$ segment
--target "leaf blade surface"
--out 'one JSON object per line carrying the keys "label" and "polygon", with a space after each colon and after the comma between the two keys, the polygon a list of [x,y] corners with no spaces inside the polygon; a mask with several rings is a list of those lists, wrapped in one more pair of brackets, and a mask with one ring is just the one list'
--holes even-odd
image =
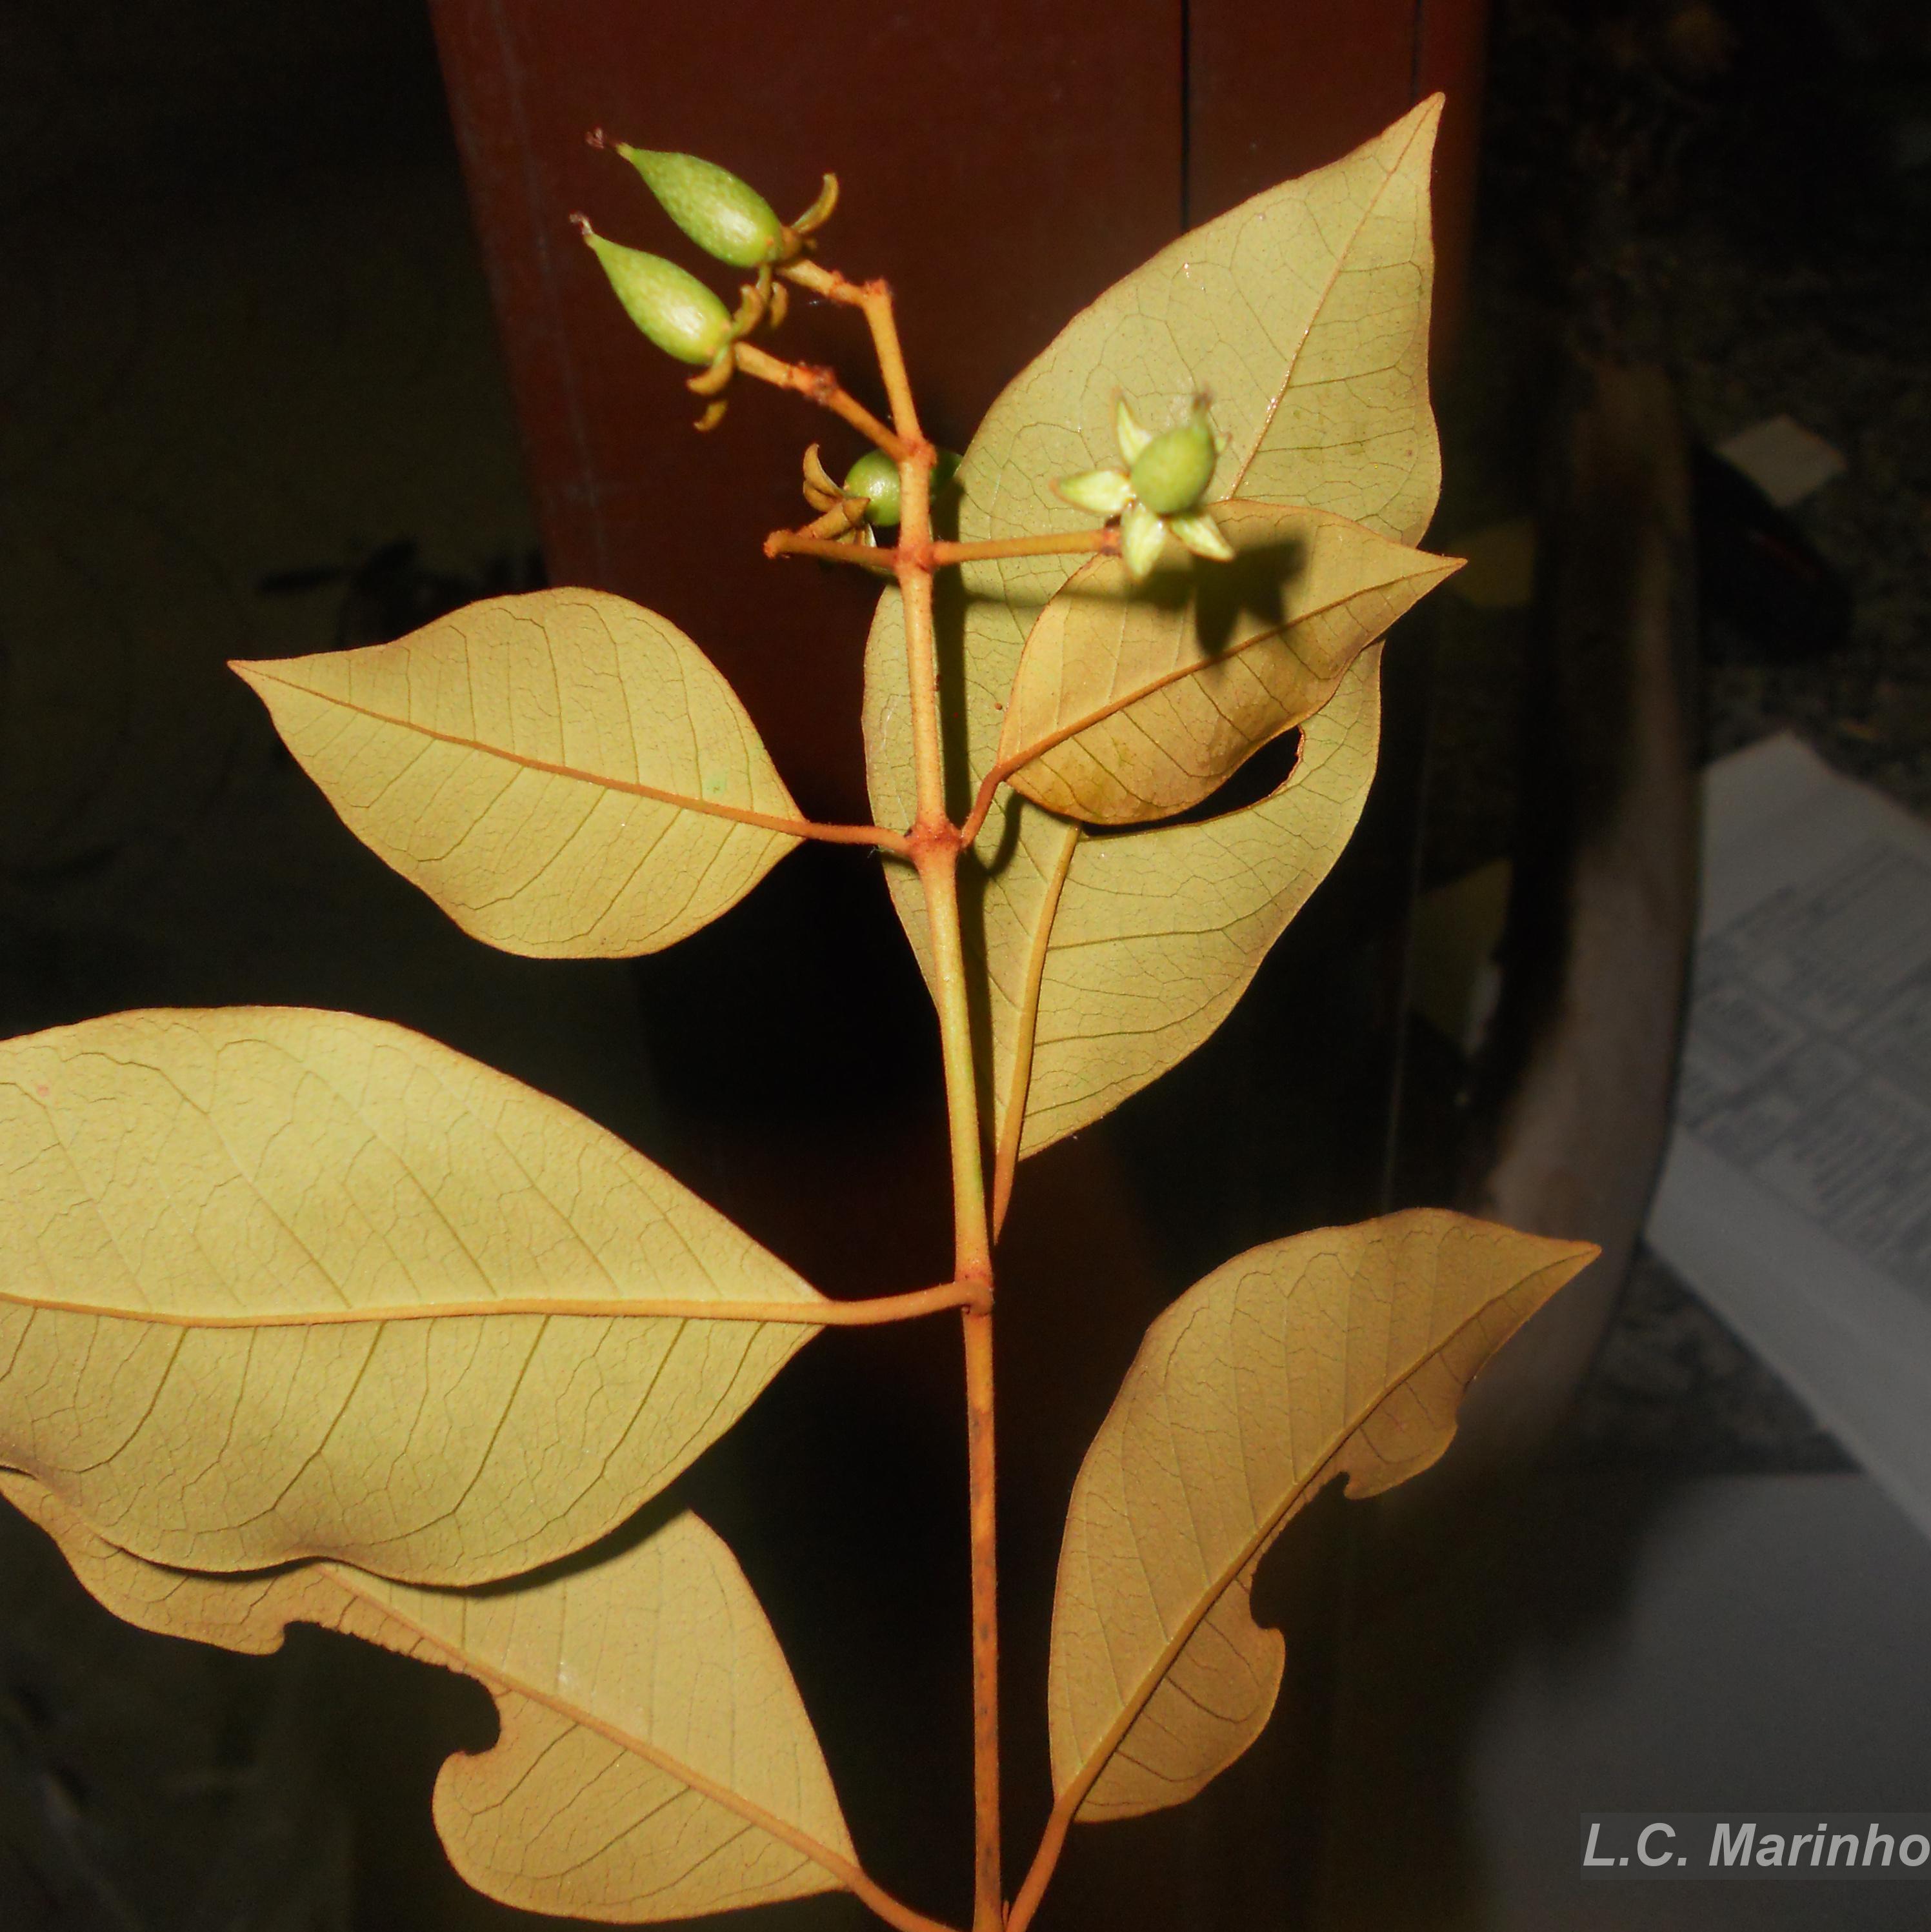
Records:
{"label": "leaf blade surface", "polygon": [[1099,557],[1076,572],[1039,615],[1020,659],[1000,740],[999,767],[1024,796],[1063,817],[1114,826],[1175,816],[1203,801],[1260,746],[1302,722],[1330,700],[1354,658],[1456,566],[1324,512],[1234,500],[1216,506],[1216,518],[1237,554],[1233,564],[1208,566],[1168,551],[1172,568],[1137,584],[1117,559]]}
{"label": "leaf blade surface", "polygon": [[1081,1820],[1135,1816],[1191,1798],[1249,1747],[1271,1713],[1284,1666],[1282,1636],[1255,1623],[1249,1602],[1255,1567],[1288,1520],[1330,1479],[1345,1475],[1351,1496],[1373,1494],[1426,1468],[1449,1444],[1462,1390],[1498,1348],[1597,1252],[1591,1246],[1532,1237],[1438,1210],[1414,1210],[1352,1228],[1320,1230],[1251,1250],[1202,1280],[1153,1323],[1075,1481],[1056,1595],[1048,1686],[1055,1797]]}
{"label": "leaf blade surface", "polygon": [[486,600],[389,644],[233,667],[262,700],[285,742],[352,832],[475,937],[508,952],[540,957],[626,957],[667,947],[729,909],[796,844],[796,808],[736,694],[690,640],[657,614],[603,592],[563,589]]}
{"label": "leaf blade surface", "polygon": [[[1006,1166],[1096,1121],[1180,1062],[1213,1034],[1258,971],[1268,950],[1332,869],[1357,824],[1378,761],[1380,645],[1357,657],[1331,700],[1305,723],[1295,770],[1258,802],[1199,823],[1157,826],[1103,839],[1018,797],[1005,797],[960,874],[967,958],[984,973],[982,1000],[973,1015],[987,1134]],[[888,861],[886,883],[922,967],[926,960],[922,901],[910,867]],[[893,704],[892,632],[883,622],[868,696]]]}
{"label": "leaf blade surface", "polygon": [[604,1534],[724,1432],[805,1340],[823,1298],[661,1170],[573,1111],[438,1044],[385,1023],[309,1010],[261,1008],[123,1014],[0,1045],[0,1461],[33,1474],[112,1540],[157,1562],[226,1570],[319,1555],[420,1581],[471,1583],[529,1568]]}
{"label": "leaf blade surface", "polygon": [[435,1786],[435,1819],[454,1866],[476,1889],[520,1909],[625,1923],[679,1918],[811,1895],[851,1885],[857,1862],[825,1762],[774,1634],[730,1552],[713,1532],[687,1511],[616,1555],[482,1593],[417,1588],[332,1562],[224,1577],[150,1564],[100,1538],[52,1493],[19,1475],[0,1472],[0,1490],[55,1539],[85,1587],[115,1614],[145,1628],[256,1654],[277,1649],[290,1622],[310,1622],[480,1679],[496,1702],[501,1730],[490,1749],[448,1759]]}
{"label": "leaf blade surface", "polygon": [[[1057,478],[1117,463],[1113,412],[1117,394],[1181,404],[1204,384],[1213,389],[1215,422],[1229,438],[1209,494],[1307,508],[1350,520],[1400,545],[1417,544],[1432,516],[1440,476],[1439,447],[1427,388],[1426,342],[1432,266],[1428,173],[1441,104],[1438,96],[1330,168],[1270,190],[1179,241],[1103,294],[1003,392],[973,438],[959,474],[961,536],[976,541],[1091,526],[1052,494]],[[987,962],[988,1000],[975,1017],[988,1138],[1016,1132],[1009,1070],[1030,1060],[994,1044],[995,1028],[1017,1026],[1030,975],[1051,947],[1039,922],[1056,916],[1073,859],[1064,822],[1002,788],[960,872],[970,916],[966,942]],[[979,782],[997,765],[1007,705],[1029,635],[1078,562],[1049,556],[974,562],[940,586],[940,667],[960,741],[949,754],[954,817],[962,818]],[[874,816],[885,825],[910,823],[913,797],[902,618],[895,591],[880,596],[865,657],[865,748]],[[1373,769],[1372,746],[1351,770],[1359,795],[1329,803],[1304,830],[1306,886],[1279,896],[1297,910],[1339,853],[1327,830],[1356,822]],[[1171,1055],[1150,1054],[1104,1105],[1081,1099],[1049,1128],[1024,1125],[1028,1154],[1103,1113],[1199,1045],[1212,1027],[1174,1034]],[[909,867],[888,861],[885,874],[908,940],[927,970],[923,900]],[[1139,956],[1144,985],[1181,972],[1194,936],[1176,934],[1169,956],[1150,944]],[[1192,832],[1211,862],[1220,832],[1163,826],[1179,879],[1191,875]],[[1287,920],[1252,926],[1254,951],[1234,976],[1244,986]],[[1250,809],[1291,823],[1289,800],[1279,795]],[[1372,709],[1357,704],[1345,735],[1355,740]]]}

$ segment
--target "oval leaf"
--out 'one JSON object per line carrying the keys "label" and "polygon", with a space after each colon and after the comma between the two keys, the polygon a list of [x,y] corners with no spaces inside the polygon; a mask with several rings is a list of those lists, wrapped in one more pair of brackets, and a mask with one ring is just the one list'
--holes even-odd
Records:
{"label": "oval leaf", "polygon": [[1459,564],[1408,548],[1326,512],[1237,501],[1217,506],[1216,518],[1237,553],[1233,563],[1210,566],[1170,548],[1167,568],[1136,584],[1118,559],[1098,557],[1075,574],[1038,619],[1021,660],[1003,728],[997,770],[1033,802],[1067,818],[1114,825],[1180,814],[1207,797],[1253,752],[1327,704],[1356,656]]}
{"label": "oval leaf", "polygon": [[1249,1602],[1255,1566],[1290,1517],[1327,1480],[1345,1475],[1351,1496],[1371,1495],[1419,1473],[1447,1448],[1466,1385],[1517,1329],[1598,1252],[1591,1245],[1535,1238],[1441,1210],[1419,1210],[1267,1244],[1231,1261],[1189,1291],[1153,1324],[1076,1479],[1060,1566],[1048,1684],[1051,1751],[1059,1814],[1089,1820],[1131,1816],[1189,1798],[1246,1750],[1265,1724],[1281,1682],[1285,1642],[1253,1622]]}
{"label": "oval leaf", "polygon": [[667,947],[730,909],[797,842],[798,812],[742,704],[698,648],[666,620],[619,598],[590,590],[559,589],[472,604],[391,644],[233,667],[263,700],[286,744],[355,835],[476,938],[512,953],[552,957],[626,957]]}
{"label": "oval leaf", "polygon": [[294,1008],[122,1014],[0,1045],[0,1462],[30,1472],[114,1542],[157,1562],[223,1571],[320,1555],[417,1581],[470,1583],[527,1570],[603,1535],[723,1432],[810,1336],[822,1297],[666,1174],[571,1109],[428,1040],[367,1018]]}
{"label": "oval leaf", "polygon": [[0,1472],[3,1492],[54,1538],[83,1585],[113,1613],[140,1627],[253,1654],[274,1651],[289,1623],[310,1622],[479,1679],[495,1700],[501,1728],[493,1747],[447,1760],[436,1784],[434,1816],[453,1866],[469,1884],[524,1910],[628,1924],[715,1912],[864,1884],[826,1766],[775,1636],[729,1549],[694,1515],[678,1514],[640,1543],[599,1562],[478,1594],[414,1588],[331,1562],[239,1576],[213,1576],[150,1564],[99,1538],[47,1490]]}

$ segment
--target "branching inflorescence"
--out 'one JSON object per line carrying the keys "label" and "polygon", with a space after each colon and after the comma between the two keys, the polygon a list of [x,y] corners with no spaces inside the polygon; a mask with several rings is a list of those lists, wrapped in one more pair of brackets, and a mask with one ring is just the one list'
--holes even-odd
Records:
{"label": "branching inflorescence", "polygon": [[[1157,1078],[1210,1034],[1348,841],[1375,767],[1380,638],[1455,562],[1413,548],[1432,512],[1438,462],[1426,376],[1432,100],[1354,154],[1186,236],[1084,312],[999,400],[959,465],[922,428],[886,283],[853,280],[816,259],[836,182],[793,223],[714,164],[616,145],[690,240],[749,277],[734,310],[687,269],[579,227],[645,336],[685,364],[713,429],[739,376],[795,392],[868,443],[837,482],[813,442],[802,461],[810,520],[763,547],[886,575],[868,656],[865,724],[874,824],[827,826],[801,815],[736,698],[694,644],[661,616],[598,591],[494,598],[387,646],[237,668],[349,827],[480,940],[534,956],[628,956],[668,946],[730,909],[802,839],[875,849],[931,991],[943,1048],[955,1224],[952,1280],[865,1303],[830,1302],[652,1164],[569,1109],[422,1037],[352,1015],[275,1008],[121,1014],[0,1047],[0,1489],[53,1535],[94,1594],[131,1622],[245,1651],[274,1648],[290,1621],[312,1621],[472,1674],[499,1705],[498,1744],[444,1768],[435,1813],[452,1862],[480,1889],[527,1909],[630,1922],[847,1889],[901,1932],[940,1926],[867,1875],[778,1645],[730,1551],[688,1511],[639,1541],[601,1541],[673,1480],[820,1328],[957,1315],[964,1341],[974,1742],[972,1932],[1023,1932],[1073,1826],[1182,1802],[1236,1760],[1268,1719],[1281,1681],[1282,1640],[1248,1610],[1255,1566],[1306,1498],[1338,1476],[1358,1496],[1403,1480],[1442,1453],[1468,1380],[1594,1251],[1426,1209],[1267,1242],[1198,1282],[1152,1328],[1074,1486],[1054,1618],[1048,1709],[1056,1803],[1015,1895],[1002,1849],[994,1332],[996,1244],[1021,1162]],[[797,289],[863,320],[887,407],[877,416],[834,375],[760,347]],[[964,716],[943,717],[933,584],[943,569],[966,572]],[[1298,729],[1295,770],[1258,803],[1190,817],[1261,745]],[[960,491],[960,538],[934,535],[934,492]],[[961,925],[961,874],[985,914]]]}

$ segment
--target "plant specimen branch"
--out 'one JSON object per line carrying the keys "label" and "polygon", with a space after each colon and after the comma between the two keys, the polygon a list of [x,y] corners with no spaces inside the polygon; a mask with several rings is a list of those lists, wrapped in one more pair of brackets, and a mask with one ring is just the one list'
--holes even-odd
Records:
{"label": "plant specimen branch", "polygon": [[904,461],[910,447],[906,438],[885,424],[844,389],[829,370],[783,361],[745,341],[733,344],[731,353],[737,369],[763,382],[796,392],[848,422],[898,462]]}
{"label": "plant specimen branch", "polygon": [[[1073,1827],[1182,1803],[1235,1760],[1268,1720],[1284,1644],[1251,1616],[1252,1573],[1293,1514],[1331,1478],[1372,1494],[1441,1454],[1466,1382],[1591,1252],[1426,1208],[1262,1242],[1186,1289],[1150,1328],[1072,1488],[1053,1614],[1048,1711],[1055,1802],[1009,1912],[1002,1849],[994,1249],[1025,1157],[1099,1118],[1202,1043],[1348,842],[1378,758],[1380,638],[1454,563],[1414,549],[1434,508],[1438,460],[1426,386],[1433,100],[1318,175],[1270,190],[1149,261],[1077,317],[994,404],[958,469],[959,539],[935,537],[932,499],[954,476],[920,422],[891,289],[812,260],[837,183],[788,225],[745,182],[702,158],[607,142],[700,250],[746,275],[735,310],[683,267],[576,225],[627,314],[721,420],[739,374],[806,396],[872,445],[838,481],[811,446],[801,468],[813,521],[763,546],[887,574],[865,660],[868,826],[802,817],[747,711],[704,652],[667,618],[601,590],[563,588],[483,601],[391,644],[235,667],[349,829],[478,940],[532,958],[630,958],[674,944],[730,910],[802,839],[871,849],[927,977],[943,1052],[953,1238],[951,1280],[862,1300],[829,1300],[667,1172],[572,1109],[417,1033],[352,1014],[266,1006],[115,1014],[0,1044],[0,1493],[41,1525],[99,1601],[144,1628],[259,1653],[301,1620],[472,1675],[497,1703],[498,1743],[445,1766],[436,1822],[462,1876],[513,1906],[607,1920],[678,1918],[844,1889],[898,1932],[951,1932],[868,1876],[779,1643],[731,1551],[688,1510],[623,1528],[732,1424],[816,1330],[960,1314],[965,1402],[973,1793],[971,1932],[1028,1932]],[[782,360],[748,339],[784,323],[790,288],[863,315],[889,408],[884,422],[827,370]],[[1263,744],[1300,729],[1295,770],[1258,802],[1195,814]],[[986,562],[962,605],[963,678],[941,691],[935,573]],[[1058,530],[1069,504],[1100,526]]]}
{"label": "plant specimen branch", "polygon": [[910,836],[913,860],[925,896],[941,1036],[952,1166],[956,1279],[983,1285],[987,1302],[962,1314],[967,1414],[975,1824],[973,1932],[998,1932],[1003,1919],[999,1743],[999,1668],[992,1246],[986,1199],[969,993],[958,891],[958,836],[946,812],[934,602],[929,484],[937,452],[921,431],[904,368],[889,294],[880,284],[868,292],[866,308],[904,448],[899,459],[901,541],[895,566],[905,613],[907,671],[911,693],[917,812]]}

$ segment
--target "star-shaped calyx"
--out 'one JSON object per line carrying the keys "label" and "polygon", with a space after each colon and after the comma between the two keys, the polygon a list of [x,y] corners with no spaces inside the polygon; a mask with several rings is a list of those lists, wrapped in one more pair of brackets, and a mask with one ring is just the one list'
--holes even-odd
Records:
{"label": "star-shaped calyx", "polygon": [[1211,425],[1205,396],[1196,397],[1186,422],[1159,434],[1150,434],[1135,418],[1123,397],[1116,402],[1115,431],[1125,468],[1093,470],[1062,480],[1054,485],[1057,494],[1078,508],[1120,521],[1121,554],[1131,578],[1140,580],[1152,571],[1169,531],[1193,554],[1223,562],[1233,560],[1234,550],[1201,500],[1210,482],[1220,446]]}

